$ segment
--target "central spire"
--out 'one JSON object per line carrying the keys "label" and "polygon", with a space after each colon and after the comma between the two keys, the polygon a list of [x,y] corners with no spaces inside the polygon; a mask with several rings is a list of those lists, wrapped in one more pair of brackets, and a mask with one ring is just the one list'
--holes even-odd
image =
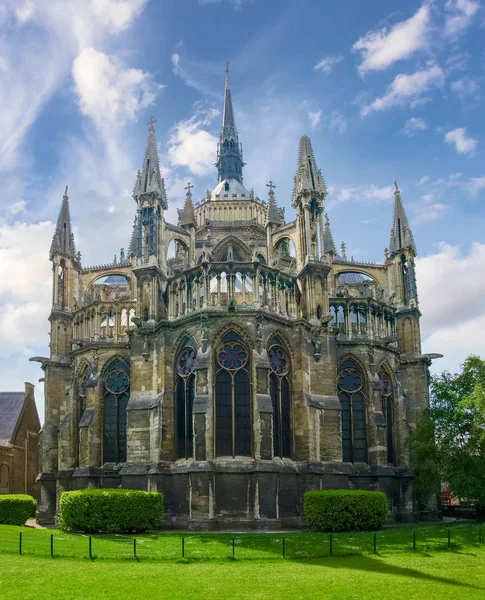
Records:
{"label": "central spire", "polygon": [[232,101],[229,77],[229,61],[226,61],[226,74],[224,102],[222,125],[216,165],[218,169],[218,174],[219,182],[229,179],[236,179],[241,185],[243,181],[242,172],[242,168],[244,165],[241,145],[239,144]]}

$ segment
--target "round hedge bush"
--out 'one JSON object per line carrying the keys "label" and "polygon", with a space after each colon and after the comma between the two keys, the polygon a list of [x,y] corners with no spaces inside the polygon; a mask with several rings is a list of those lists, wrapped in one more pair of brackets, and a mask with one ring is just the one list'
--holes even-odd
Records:
{"label": "round hedge bush", "polygon": [[89,489],[65,492],[61,494],[57,519],[58,526],[65,531],[92,533],[108,533],[141,532],[158,527],[163,516],[164,504],[162,493],[127,489],[93,489]]}
{"label": "round hedge bush", "polygon": [[0,495],[0,524],[16,525],[21,526],[25,524],[26,520],[35,514],[36,505],[36,501],[32,496],[25,494],[8,494],[4,495]]}
{"label": "round hedge bush", "polygon": [[380,529],[387,520],[388,510],[387,496],[382,492],[359,490],[319,490],[306,492],[304,496],[304,514],[311,528],[318,531],[325,532],[354,531],[367,531]]}

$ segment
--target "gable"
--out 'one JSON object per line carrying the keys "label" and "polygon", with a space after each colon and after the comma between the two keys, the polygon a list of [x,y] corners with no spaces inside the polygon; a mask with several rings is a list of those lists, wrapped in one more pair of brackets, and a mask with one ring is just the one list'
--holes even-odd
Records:
{"label": "gable", "polygon": [[0,443],[10,443],[13,437],[24,405],[25,396],[24,392],[0,392]]}

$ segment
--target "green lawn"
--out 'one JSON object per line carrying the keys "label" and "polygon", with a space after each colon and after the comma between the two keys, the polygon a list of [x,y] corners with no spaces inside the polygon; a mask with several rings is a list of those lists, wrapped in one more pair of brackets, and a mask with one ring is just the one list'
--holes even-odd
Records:
{"label": "green lawn", "polygon": [[[136,558],[143,562],[150,561],[177,561],[184,557],[192,561],[211,560],[222,560],[234,557],[239,560],[261,560],[306,559],[330,557],[331,548],[333,557],[361,554],[374,554],[374,534],[369,532],[361,533],[344,533],[331,535],[308,532],[274,533],[242,533],[186,534],[170,532],[136,535]],[[387,528],[375,534],[376,554],[413,553],[414,542],[418,552],[478,548],[481,537],[478,523],[466,522],[449,526],[441,523],[427,526]],[[69,534],[61,532],[0,525],[0,553],[18,554],[20,541],[19,536],[22,532],[22,556],[49,557],[51,552],[51,538],[54,558],[89,558],[89,536]],[[91,536],[91,556],[98,559],[134,560],[135,553],[134,536],[121,535],[117,536]]]}
{"label": "green lawn", "polygon": [[0,555],[0,596],[1,600],[104,599],[184,599],[189,598],[234,600],[243,598],[254,599],[305,598],[345,600],[430,600],[483,599],[485,595],[485,552],[481,548],[458,552],[413,553],[389,555],[385,557],[371,555],[321,559],[232,561],[195,562],[183,563],[54,559],[4,554]]}

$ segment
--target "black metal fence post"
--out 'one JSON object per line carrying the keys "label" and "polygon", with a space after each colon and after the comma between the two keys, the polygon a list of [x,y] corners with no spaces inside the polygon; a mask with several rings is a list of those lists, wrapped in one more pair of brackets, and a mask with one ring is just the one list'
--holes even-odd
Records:
{"label": "black metal fence post", "polygon": [[89,536],[89,557],[92,561],[92,538],[93,537]]}
{"label": "black metal fence post", "polygon": [[482,526],[480,523],[478,526],[478,542],[480,546],[482,542]]}
{"label": "black metal fence post", "polygon": [[451,528],[448,528],[448,549],[450,549],[451,545]]}
{"label": "black metal fence post", "polygon": [[232,541],[232,556],[234,559],[235,555],[235,539],[233,536]]}
{"label": "black metal fence post", "polygon": [[186,538],[182,537],[182,558],[186,557],[185,556],[185,539]]}
{"label": "black metal fence post", "polygon": [[334,534],[330,533],[329,544],[330,556],[334,555],[333,554],[333,535]]}
{"label": "black metal fence post", "polygon": [[415,552],[416,548],[416,531],[417,530],[413,529],[413,549]]}
{"label": "black metal fence post", "polygon": [[22,555],[22,532],[19,532],[19,554]]}
{"label": "black metal fence post", "polygon": [[136,542],[136,538],[134,538],[133,541],[133,545],[134,559],[137,560],[137,551]]}
{"label": "black metal fence post", "polygon": [[285,558],[285,539],[283,536],[282,541],[282,557]]}
{"label": "black metal fence post", "polygon": [[377,552],[377,535],[375,531],[373,534],[373,553],[376,554]]}
{"label": "black metal fence post", "polygon": [[53,559],[54,557],[54,537],[52,533],[50,536],[50,554]]}

